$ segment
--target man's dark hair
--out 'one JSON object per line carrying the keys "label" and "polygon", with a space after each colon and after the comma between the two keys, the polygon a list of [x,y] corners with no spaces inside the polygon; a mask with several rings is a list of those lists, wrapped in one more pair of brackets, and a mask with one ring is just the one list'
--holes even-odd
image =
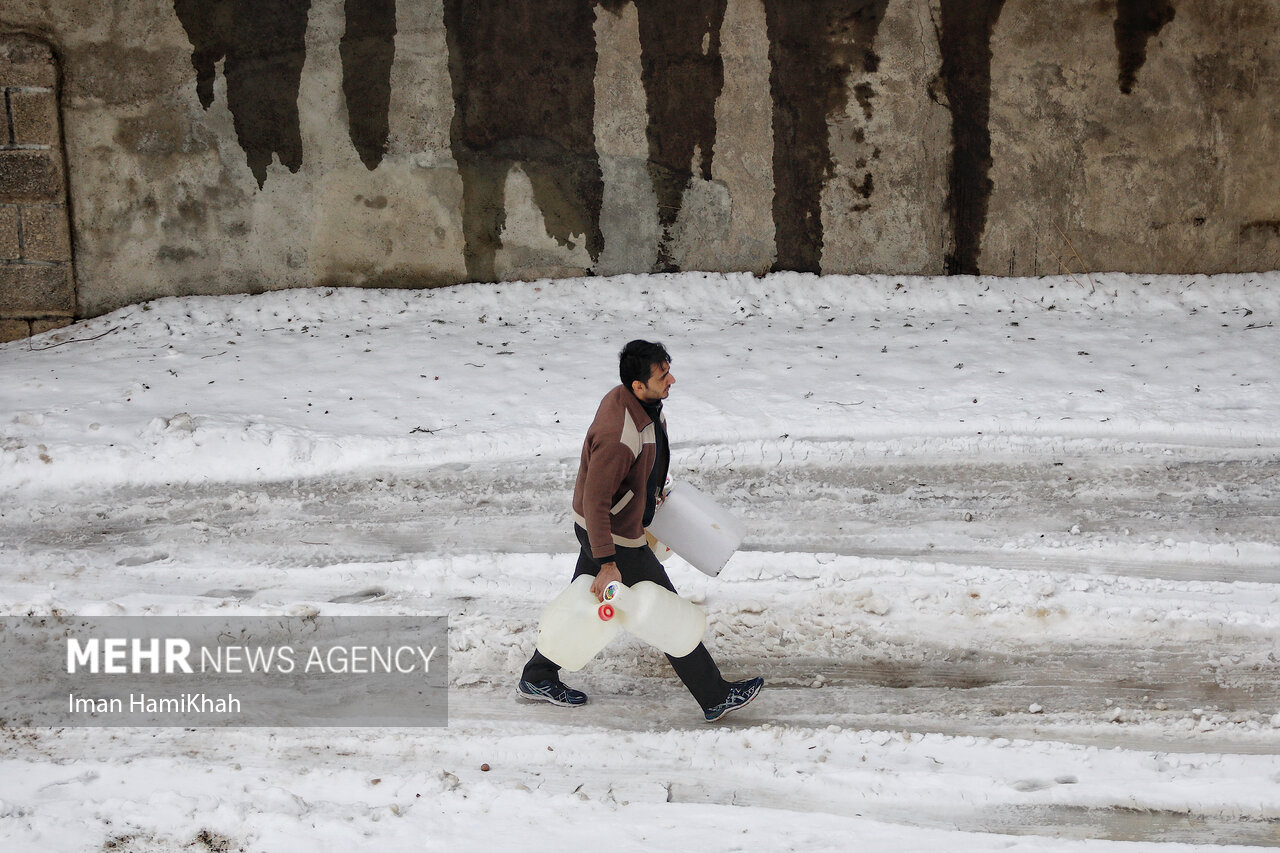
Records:
{"label": "man's dark hair", "polygon": [[619,354],[619,367],[621,382],[625,387],[630,388],[633,381],[639,381],[643,384],[647,383],[652,374],[652,366],[671,362],[669,354],[661,344],[642,340],[635,340],[626,344]]}

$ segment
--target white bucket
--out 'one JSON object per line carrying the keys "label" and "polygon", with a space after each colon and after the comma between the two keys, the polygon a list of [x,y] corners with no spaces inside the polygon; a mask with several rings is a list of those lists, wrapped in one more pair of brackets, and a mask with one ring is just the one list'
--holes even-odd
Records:
{"label": "white bucket", "polygon": [[654,537],[700,571],[713,577],[718,575],[740,544],[746,532],[745,525],[717,504],[707,495],[687,483],[678,483],[671,486],[664,500],[658,507],[648,528]]}

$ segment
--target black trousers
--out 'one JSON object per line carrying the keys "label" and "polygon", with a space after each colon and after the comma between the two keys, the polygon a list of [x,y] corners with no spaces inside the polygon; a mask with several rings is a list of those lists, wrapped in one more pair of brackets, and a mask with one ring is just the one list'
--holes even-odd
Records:
{"label": "black trousers", "polygon": [[[683,658],[666,655],[674,671],[704,710],[714,707],[727,697],[730,685],[722,676],[715,662],[704,644],[700,643],[695,649]],[[615,560],[624,584],[630,586],[641,581],[652,581],[672,591],[676,591],[663,566],[649,547],[631,548],[618,546],[616,550]],[[522,678],[534,682],[549,679],[558,680],[560,667],[536,649],[524,668]],[[595,576],[600,569],[592,556],[586,530],[575,524],[575,529],[581,548],[573,578],[586,574]]]}

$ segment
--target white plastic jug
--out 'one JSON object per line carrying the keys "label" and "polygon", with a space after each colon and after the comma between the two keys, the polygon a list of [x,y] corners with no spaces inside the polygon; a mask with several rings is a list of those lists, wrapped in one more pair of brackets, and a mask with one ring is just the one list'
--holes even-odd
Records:
{"label": "white plastic jug", "polygon": [[746,531],[745,526],[704,493],[688,483],[676,483],[670,487],[664,500],[658,507],[648,529],[654,537],[700,571],[714,577],[718,574],[741,543]]}
{"label": "white plastic jug", "polygon": [[673,657],[683,657],[693,651],[705,634],[706,620],[704,612],[696,605],[665,588],[651,581],[641,581],[629,587],[617,582],[611,583],[605,588],[603,608],[613,604],[623,629]]}
{"label": "white plastic jug", "polygon": [[693,651],[705,633],[706,617],[701,609],[667,589],[650,581],[642,581],[630,587],[615,581],[607,586],[601,603],[589,590],[595,578],[582,574],[545,607],[539,621],[537,647],[546,657],[568,671],[578,671],[624,629],[673,657],[682,657]]}
{"label": "white plastic jug", "polygon": [[590,592],[594,577],[582,574],[545,607],[539,619],[537,649],[565,670],[578,671],[622,631],[621,621],[614,618],[613,606],[609,607],[608,618],[602,618],[604,605]]}

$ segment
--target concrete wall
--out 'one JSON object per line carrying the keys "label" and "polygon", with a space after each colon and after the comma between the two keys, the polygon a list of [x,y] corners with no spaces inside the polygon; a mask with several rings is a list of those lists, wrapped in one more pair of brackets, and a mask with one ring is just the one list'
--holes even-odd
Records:
{"label": "concrete wall", "polygon": [[[238,292],[324,284],[421,287],[464,281],[689,269],[855,273],[971,273],[1025,275],[1106,270],[1207,273],[1280,268],[1280,4],[1250,0],[672,0],[5,0],[0,31],[43,38],[61,64],[61,107],[79,315],[92,315],[157,295]],[[7,204],[0,186],[0,235]]]}

